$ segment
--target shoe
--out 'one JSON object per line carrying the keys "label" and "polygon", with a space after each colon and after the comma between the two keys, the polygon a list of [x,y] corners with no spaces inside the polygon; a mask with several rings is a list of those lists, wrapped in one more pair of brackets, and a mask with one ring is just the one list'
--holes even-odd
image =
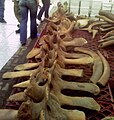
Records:
{"label": "shoe", "polygon": [[20,33],[20,29],[19,29],[15,31],[17,35],[18,34]]}
{"label": "shoe", "polygon": [[4,19],[0,19],[0,22],[3,23],[7,23]]}
{"label": "shoe", "polygon": [[27,44],[25,43],[21,43],[21,46],[25,46]]}
{"label": "shoe", "polygon": [[20,24],[18,24],[17,27],[20,28]]}

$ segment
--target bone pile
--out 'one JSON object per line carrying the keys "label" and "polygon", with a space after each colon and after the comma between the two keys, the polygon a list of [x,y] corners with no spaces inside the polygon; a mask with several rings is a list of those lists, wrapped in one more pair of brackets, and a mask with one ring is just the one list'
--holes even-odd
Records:
{"label": "bone pile", "polygon": [[106,10],[100,10],[98,14],[99,15],[94,16],[97,18],[90,18],[84,17],[86,18],[81,18],[79,19],[78,17],[77,22],[75,28],[77,29],[84,30],[88,31],[91,35],[92,33],[92,38],[94,39],[96,35],[97,34],[98,34],[102,35],[100,40],[98,40],[98,45],[99,43],[98,47],[100,48],[104,48],[106,47],[114,44],[114,16],[113,18],[114,14]]}
{"label": "bone pile", "polygon": [[[22,103],[18,110],[4,109],[0,110],[0,118],[4,118],[1,120],[86,120],[86,116],[84,111],[76,109],[78,108],[73,109],[69,109],[62,107],[66,105],[69,106],[79,107],[94,111],[100,111],[100,106],[94,98],[85,96],[69,96],[61,92],[67,89],[72,91],[74,90],[80,91],[87,92],[95,96],[100,93],[100,89],[98,84],[105,86],[108,81],[110,74],[110,68],[108,62],[100,52],[100,51],[95,52],[83,47],[83,45],[87,44],[87,40],[83,38],[72,38],[71,33],[74,29],[76,22],[68,18],[64,12],[64,14],[60,12],[61,19],[57,17],[53,16],[47,21],[49,21],[46,28],[46,34],[40,37],[39,42],[39,48],[34,48],[27,54],[27,60],[32,59],[35,61],[32,63],[27,63],[19,65],[14,68],[15,72],[7,72],[2,75],[3,79],[10,78],[29,77],[29,80],[13,85],[15,87],[25,88],[24,92],[20,92],[12,95],[7,99],[10,101],[22,101]],[[82,82],[76,81],[68,81],[62,76],[68,77],[79,78],[83,78],[84,70],[80,68],[73,68],[72,65],[93,65],[93,72],[91,78],[87,82],[81,81]],[[58,10],[55,12],[59,14]],[[7,115],[8,112],[8,117]]]}

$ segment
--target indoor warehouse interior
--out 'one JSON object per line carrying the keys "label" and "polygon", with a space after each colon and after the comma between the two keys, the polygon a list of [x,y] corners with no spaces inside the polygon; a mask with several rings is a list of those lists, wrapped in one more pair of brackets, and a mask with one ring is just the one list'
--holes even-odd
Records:
{"label": "indoor warehouse interior", "polygon": [[[31,37],[31,33],[30,28],[31,22],[30,14],[28,11],[27,31],[27,41],[25,45],[20,42],[21,34],[26,34],[20,32],[22,28],[22,21],[19,23],[15,15],[14,6],[14,0],[5,0],[4,7],[4,21],[0,21],[0,91],[0,120],[114,120],[114,0],[39,0],[36,19],[37,35],[33,40]],[[17,0],[19,6],[22,1],[27,2],[31,0]],[[43,13],[40,20],[39,15],[42,9],[46,9]],[[47,3],[48,5],[47,1],[49,1],[49,7],[47,11]],[[46,18],[46,12],[48,11],[49,16]],[[1,14],[1,6],[0,4],[0,16]],[[45,6],[43,2],[46,2]]]}

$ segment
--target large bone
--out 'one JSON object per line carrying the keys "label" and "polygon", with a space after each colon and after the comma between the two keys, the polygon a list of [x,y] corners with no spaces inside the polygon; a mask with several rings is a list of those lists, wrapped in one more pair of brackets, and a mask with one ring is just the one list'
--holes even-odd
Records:
{"label": "large bone", "polygon": [[104,42],[106,41],[100,43],[98,46],[99,48],[103,48],[114,44],[114,40],[107,40],[109,41]]}
{"label": "large bone", "polygon": [[39,66],[39,63],[24,63],[26,64],[21,64],[15,67],[14,70],[25,70],[34,68]]}
{"label": "large bone", "polygon": [[25,77],[32,75],[33,73],[37,71],[37,69],[33,70],[25,71],[23,71],[9,72],[4,73],[2,77],[2,78],[6,79],[7,78],[12,78]]}
{"label": "large bone", "polygon": [[17,120],[17,116],[18,110],[8,109],[0,109],[0,120]]}
{"label": "large bone", "polygon": [[90,55],[85,54],[84,52],[84,54],[82,53],[70,52],[72,53],[68,52],[63,51],[60,47],[58,51],[61,51],[57,53],[60,54],[66,58],[71,58],[72,59],[84,57],[88,57]]}
{"label": "large bone", "polygon": [[102,38],[106,38],[114,35],[114,30],[113,30],[111,31],[110,31],[103,36]]}
{"label": "large bone", "polygon": [[30,80],[25,81],[20,83],[18,83],[12,86],[14,87],[27,88],[30,84]]}
{"label": "large bone", "polygon": [[89,97],[72,97],[64,95],[57,91],[54,91],[53,94],[55,94],[59,102],[59,103],[61,106],[64,105],[77,106],[87,108],[93,110],[100,111],[100,106],[93,98]]}
{"label": "large bone", "polygon": [[114,21],[114,14],[106,10],[100,10],[99,13],[99,15],[101,15],[105,16],[113,21]]}
{"label": "large bone", "polygon": [[48,101],[47,104],[50,109],[49,113],[48,111],[50,118],[49,120],[85,120],[85,116],[84,112],[77,110],[66,110],[61,108],[61,107],[55,99],[57,99],[53,97],[56,97],[52,94],[51,93]]}
{"label": "large bone", "polygon": [[70,26],[67,30],[63,31],[58,31],[58,32],[60,36],[66,34],[70,33],[73,29],[76,23],[76,21],[72,21],[71,25]]}
{"label": "large bone", "polygon": [[27,54],[26,58],[29,59],[34,57],[39,54],[41,50],[39,49],[41,48],[34,48]]}
{"label": "large bone", "polygon": [[61,40],[60,43],[61,44],[62,44],[66,47],[70,46],[74,47],[72,46],[82,46],[86,44],[87,44],[87,40],[83,38],[75,38],[71,41],[65,41]]}
{"label": "large bone", "polygon": [[16,93],[14,94],[9,96],[8,101],[26,101],[27,99],[27,95],[26,97],[25,92],[18,92],[20,93]]}
{"label": "large bone", "polygon": [[93,68],[93,73],[90,79],[91,82],[96,83],[97,83],[97,82],[101,76],[103,72],[103,67],[101,59],[95,52],[86,48],[81,48],[77,47],[73,50],[76,51],[77,51],[85,53],[91,56],[92,57],[94,62],[92,63],[94,63]]}
{"label": "large bone", "polygon": [[107,17],[102,15],[97,15],[94,17],[100,18],[98,19],[103,19],[105,21],[109,23],[114,24],[114,21],[113,21]]}
{"label": "large bone", "polygon": [[110,67],[108,62],[105,58],[100,52],[101,51],[96,52],[98,53],[102,60],[104,69],[103,72],[102,76],[101,77],[98,81],[97,83],[103,86],[105,86],[109,79],[110,75]]}
{"label": "large bone", "polygon": [[93,58],[91,57],[84,57],[76,59],[68,59],[63,56],[59,55],[58,60],[59,61],[61,61],[65,63],[66,64],[75,64],[79,65],[80,64],[84,65],[88,64],[93,63]]}
{"label": "large bone", "polygon": [[25,92],[26,95],[36,102],[40,102],[45,96],[45,92],[46,86],[45,85],[43,86],[39,86],[38,83],[33,80],[29,86],[27,88]]}
{"label": "large bone", "polygon": [[74,82],[70,82],[62,80],[57,74],[58,74],[56,69],[57,69],[56,67],[54,72],[55,76],[56,76],[54,81],[58,84],[60,90],[61,89],[62,90],[63,89],[78,90],[82,91],[86,91],[95,95],[98,95],[100,92],[100,90],[98,86],[92,83],[86,83]]}
{"label": "large bone", "polygon": [[56,69],[59,75],[59,76],[66,75],[79,77],[83,77],[83,69],[65,69],[60,67],[59,64],[56,64]]}
{"label": "large bone", "polygon": [[42,109],[44,105],[44,100],[40,103],[35,103],[29,100],[27,101],[22,103],[18,110],[18,119],[21,120],[34,120],[38,119],[39,116]]}
{"label": "large bone", "polygon": [[101,32],[108,32],[112,30],[114,30],[114,29],[113,25],[112,27],[104,28],[99,27],[101,28],[99,28]]}

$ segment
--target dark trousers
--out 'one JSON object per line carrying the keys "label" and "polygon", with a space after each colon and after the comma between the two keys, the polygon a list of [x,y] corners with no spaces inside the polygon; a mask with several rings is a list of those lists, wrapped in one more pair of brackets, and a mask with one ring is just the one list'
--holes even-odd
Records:
{"label": "dark trousers", "polygon": [[38,14],[38,18],[40,21],[43,14],[44,12],[44,17],[48,18],[49,16],[49,10],[50,4],[50,0],[42,0],[43,5]]}

